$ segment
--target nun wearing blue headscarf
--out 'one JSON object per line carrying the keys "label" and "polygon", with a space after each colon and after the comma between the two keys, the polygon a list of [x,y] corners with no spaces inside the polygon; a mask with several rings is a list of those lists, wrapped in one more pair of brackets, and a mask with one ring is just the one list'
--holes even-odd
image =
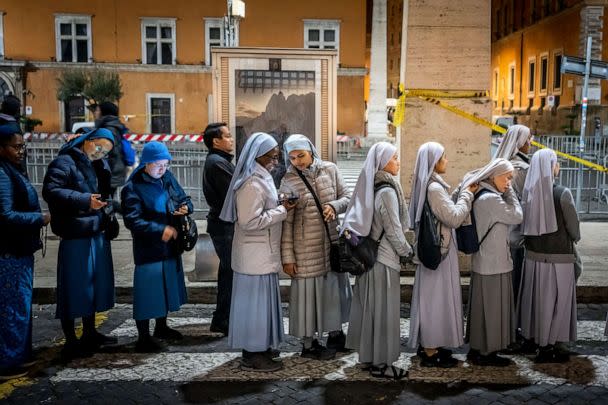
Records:
{"label": "nun wearing blue headscarf", "polygon": [[[348,322],[352,293],[348,274],[331,272],[330,259],[330,248],[332,240],[337,240],[337,216],[345,212],[350,199],[350,193],[335,164],[321,160],[312,142],[305,135],[296,134],[289,136],[283,145],[287,169],[281,183],[280,193],[289,196],[299,197],[295,209],[290,211],[283,225],[282,250],[283,270],[292,277],[290,290],[289,333],[302,339],[303,347],[301,356],[321,360],[327,360],[335,357],[336,350],[345,351],[345,336],[342,330],[342,324]],[[329,332],[326,347],[321,344],[315,335],[320,339],[323,332]],[[300,176],[304,177],[314,192],[314,196],[305,183]],[[322,206],[322,212],[316,207],[315,197]]]}
{"label": "nun wearing blue headscarf", "polygon": [[32,363],[32,302],[34,253],[41,248],[40,229],[50,221],[50,215],[41,213],[37,192],[29,181],[27,174],[22,168],[26,145],[17,125],[13,123],[0,125],[0,230],[0,304],[0,377],[0,381],[25,375],[26,367]]}
{"label": "nun wearing blue headscarf", "polygon": [[241,366],[244,370],[272,372],[282,368],[282,362],[273,360],[273,352],[284,339],[278,272],[282,270],[281,255],[281,245],[282,223],[285,219],[288,211],[296,205],[286,200],[281,203],[270,172],[279,161],[279,149],[274,138],[266,133],[254,133],[248,139],[243,148],[227,193],[220,217],[223,221],[235,223],[232,252],[233,284],[228,336],[231,347],[242,349],[243,356]]}
{"label": "nun wearing blue headscarf", "polygon": [[[169,311],[177,311],[187,300],[182,261],[176,240],[178,233],[172,225],[176,216],[189,214],[194,210],[191,201],[168,168],[172,158],[165,144],[154,141],[146,144],[142,150],[140,164],[134,171],[121,192],[122,213],[125,225],[132,233],[135,268],[133,292],[133,313],[139,335],[135,350],[139,352],[156,352],[162,349],[162,344],[156,339],[182,339],[181,333],[167,326],[167,315]],[[150,322],[152,318],[156,319],[154,334],[150,336],[149,330]]]}
{"label": "nun wearing blue headscarf", "polygon": [[[114,287],[114,276],[110,242],[104,233],[103,208],[107,206],[110,195],[110,173],[108,165],[104,158],[112,150],[114,138],[108,129],[94,129],[70,141],[61,148],[57,157],[49,165],[44,180],[42,194],[49,207],[52,216],[51,229],[61,239],[59,247],[57,265],[57,299],[56,318],[60,319],[66,340],[62,353],[67,358],[80,357],[89,355],[103,345],[116,343],[116,339],[97,332],[95,328],[95,313],[110,310],[114,305],[115,294]],[[82,318],[83,334],[81,339],[76,338],[74,324],[75,318]]]}

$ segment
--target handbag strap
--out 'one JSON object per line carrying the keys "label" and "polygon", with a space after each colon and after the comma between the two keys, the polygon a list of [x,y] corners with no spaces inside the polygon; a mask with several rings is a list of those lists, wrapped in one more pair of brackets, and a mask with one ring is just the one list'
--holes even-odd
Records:
{"label": "handbag strap", "polygon": [[323,214],[323,210],[320,202],[315,192],[310,184],[302,172],[294,167],[298,175],[301,179],[313,197],[317,208],[320,215],[325,228],[328,239],[331,244],[331,237],[328,225],[324,218]]}

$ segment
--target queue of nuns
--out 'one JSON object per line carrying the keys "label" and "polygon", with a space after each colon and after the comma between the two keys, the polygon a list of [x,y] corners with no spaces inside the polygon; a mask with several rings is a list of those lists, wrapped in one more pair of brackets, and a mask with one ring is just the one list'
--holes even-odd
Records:
{"label": "queue of nuns", "polygon": [[[396,179],[400,166],[397,148],[383,141],[371,146],[352,195],[334,163],[323,161],[306,135],[291,135],[280,150],[275,138],[265,133],[254,133],[247,139],[234,170],[219,218],[235,225],[232,247],[232,294],[227,335],[231,347],[242,351],[241,366],[243,370],[273,372],[283,367],[278,349],[284,337],[279,275],[282,271],[292,278],[289,299],[289,334],[302,340],[302,357],[318,360],[334,359],[336,352],[357,350],[361,368],[378,378],[402,379],[406,372],[394,364],[400,356],[400,267],[409,260],[416,264],[407,347],[417,352],[421,366],[447,368],[459,365],[452,352],[469,345],[467,360],[476,366],[508,366],[512,360],[500,354],[533,354],[536,362],[567,362],[570,356],[561,344],[576,341],[576,300],[577,256],[575,245],[580,238],[579,221],[570,190],[554,183],[559,171],[556,153],[544,148],[529,156],[532,135],[526,126],[511,125],[491,162],[467,174],[453,193],[442,176],[449,170],[448,152],[440,143],[428,142],[418,148],[408,208],[400,182]],[[0,216],[2,223],[0,262],[1,312],[13,317],[0,325],[2,375],[14,375],[31,363],[31,301],[34,252],[40,248],[39,229],[50,220],[52,231],[62,239],[59,243],[56,317],[60,320],[66,340],[63,353],[69,357],[85,357],[117,339],[97,332],[94,314],[114,307],[114,280],[110,238],[106,237],[103,212],[110,197],[108,167],[104,159],[115,141],[108,129],[95,129],[66,143],[48,169],[42,193],[51,213],[42,215],[36,194],[20,164],[26,146],[16,127],[0,126]],[[164,340],[181,339],[181,333],[168,325],[166,316],[187,301],[180,250],[172,218],[192,213],[192,204],[169,169],[171,155],[164,144],[152,141],[144,146],[140,162],[122,190],[122,209],[125,225],[132,233],[135,266],[133,316],[138,328],[137,352],[161,351]],[[352,288],[348,274],[331,271],[331,244],[344,234],[354,243],[367,237],[379,242],[376,263],[357,278]],[[480,243],[473,257],[467,310],[463,311],[456,230],[464,224],[474,224]],[[418,257],[418,237],[425,206],[430,209],[440,240],[440,260],[435,269],[427,268]],[[282,152],[287,168],[278,190],[271,174]],[[83,337],[76,337],[74,320],[82,317]],[[413,245],[406,238],[407,230],[414,229]],[[156,327],[150,335],[150,319]]]}

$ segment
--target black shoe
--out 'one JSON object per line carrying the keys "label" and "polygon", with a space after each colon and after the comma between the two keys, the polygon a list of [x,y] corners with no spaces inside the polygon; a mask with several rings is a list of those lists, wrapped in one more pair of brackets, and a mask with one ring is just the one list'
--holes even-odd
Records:
{"label": "black shoe", "polygon": [[18,378],[23,377],[27,375],[27,370],[26,370],[22,367],[11,367],[11,368],[0,370],[0,381],[5,381]]}
{"label": "black shoe", "polygon": [[346,335],[342,332],[344,331],[340,331],[338,335],[333,337],[330,335],[327,340],[326,347],[329,349],[333,349],[337,351],[335,352],[349,352],[350,350],[346,348],[345,347]]}
{"label": "black shoe", "polygon": [[334,359],[336,354],[336,350],[325,347],[320,344],[317,339],[313,340],[311,348],[308,349],[303,347],[303,349],[300,356],[305,358],[309,358],[317,360],[329,360]]}
{"label": "black shoe", "polygon": [[467,356],[468,360],[473,364],[479,366],[507,367],[512,364],[511,360],[507,358],[499,356],[496,352],[487,355],[483,355],[479,354],[471,356],[472,357]]}
{"label": "black shoe", "polygon": [[153,337],[160,339],[167,340],[182,340],[183,338],[183,334],[182,334],[178,331],[167,326],[168,327],[156,328],[155,329],[153,335]]}
{"label": "black shoe", "polygon": [[538,364],[547,363],[564,363],[569,361],[569,354],[558,350],[552,345],[547,345],[549,346],[540,347],[536,356],[534,362]]}
{"label": "black shoe", "polygon": [[224,335],[222,336],[228,336],[228,330],[229,332],[228,323],[214,323],[212,322],[210,326],[210,331],[216,333],[220,333]]}
{"label": "black shoe", "polygon": [[106,336],[96,331],[91,334],[84,334],[80,340],[80,342],[87,350],[94,351],[98,350],[101,346],[114,345],[118,343],[118,338],[111,336]]}
{"label": "black shoe", "polygon": [[267,372],[272,372],[280,370],[283,366],[282,361],[278,361],[270,359],[265,352],[247,352],[247,355],[242,357],[241,364],[241,369],[246,371]]}
{"label": "black shoe", "polygon": [[61,356],[63,360],[67,361],[78,358],[85,358],[90,357],[94,354],[87,345],[82,344],[80,341],[77,340],[73,342],[69,341],[66,342],[61,350]]}
{"label": "black shoe", "polygon": [[279,359],[280,357],[280,351],[281,350],[268,348],[266,352],[265,352],[267,356],[271,359]]}
{"label": "black shoe", "polygon": [[421,360],[420,363],[422,367],[428,367],[451,368],[457,366],[458,360],[450,356],[452,355],[442,354],[439,350],[431,356],[429,356],[423,351],[419,356]]}
{"label": "black shoe", "polygon": [[160,352],[164,350],[164,345],[156,338],[148,335],[148,336],[143,338],[139,338],[135,346],[135,352],[140,353],[156,353]]}

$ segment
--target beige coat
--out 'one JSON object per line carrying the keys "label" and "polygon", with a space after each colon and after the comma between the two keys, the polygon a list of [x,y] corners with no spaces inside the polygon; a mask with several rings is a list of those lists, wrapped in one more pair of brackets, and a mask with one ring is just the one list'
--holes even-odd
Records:
{"label": "beige coat", "polygon": [[267,170],[258,164],[253,174],[235,193],[236,202],[237,220],[235,224],[232,249],[232,269],[236,272],[251,275],[261,275],[279,272],[282,268],[280,253],[282,222],[287,214],[285,207],[278,204],[278,198],[273,179]]}
{"label": "beige coat", "polygon": [[[289,193],[294,192],[300,197],[295,208],[287,213],[287,218],[283,224],[283,231],[281,248],[283,264],[296,263],[297,271],[295,278],[310,278],[323,275],[330,270],[329,254],[330,246],[322,220],[312,195],[296,172],[294,167],[290,166],[282,180],[279,192]],[[328,203],[333,207],[337,215],[345,212],[350,199],[350,192],[347,188],[334,163],[322,161],[317,161],[307,170],[303,172],[311,186],[315,191],[322,205]],[[333,240],[337,240],[337,222],[334,221],[328,224]]]}

